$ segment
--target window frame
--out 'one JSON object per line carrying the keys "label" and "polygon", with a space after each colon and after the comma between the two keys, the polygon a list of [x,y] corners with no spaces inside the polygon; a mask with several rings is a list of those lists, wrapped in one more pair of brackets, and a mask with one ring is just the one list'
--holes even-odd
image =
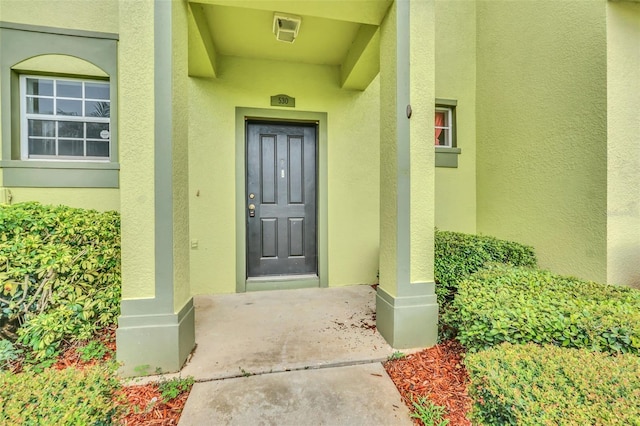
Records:
{"label": "window frame", "polygon": [[434,142],[435,156],[435,167],[452,168],[458,168],[458,157],[461,153],[461,149],[458,147],[457,136],[457,100],[451,99],[444,99],[438,98],[435,100],[434,121],[434,132],[435,130],[435,111],[442,110],[448,110],[450,114],[449,119],[449,126],[450,130],[448,138],[450,141],[450,146],[436,145]]}
{"label": "window frame", "polygon": [[[454,126],[455,124],[453,120],[453,107],[447,106],[440,106],[436,105],[435,112],[442,112],[446,113],[446,120],[445,125],[441,126],[434,125],[434,129],[440,129],[445,132],[446,145],[440,145],[434,144],[434,146],[444,148],[454,148],[453,141]],[[435,114],[434,117],[435,120]]]}
{"label": "window frame", "polygon": [[[20,114],[21,118],[20,133],[20,156],[22,161],[62,161],[85,162],[109,162],[112,156],[111,129],[111,117],[96,117],[86,116],[85,101],[104,101],[99,99],[87,98],[86,93],[85,83],[98,83],[107,84],[110,90],[111,81],[103,79],[71,77],[58,75],[19,74],[20,94]],[[84,124],[84,135],[82,139],[84,156],[58,155],[60,138],[57,133],[58,126],[56,126],[56,135],[54,136],[56,151],[56,155],[31,155],[29,148],[29,139],[28,120],[42,120],[58,122],[80,122]],[[28,99],[35,96],[27,94],[27,79],[49,80],[53,81],[53,94],[49,96],[40,96],[40,98],[48,98],[54,100],[54,114],[27,113]],[[86,137],[86,123],[107,123],[109,127],[109,156],[86,156],[87,142],[98,139]],[[83,116],[61,115],[55,114],[55,107],[57,99],[68,100],[66,99],[80,100],[83,105]],[[82,98],[69,98],[57,95],[57,81],[65,81],[82,82]],[[107,101],[111,105],[110,97]]]}
{"label": "window frame", "polygon": [[[1,143],[0,174],[4,187],[57,188],[119,188],[120,177],[118,123],[118,79],[117,54],[118,34],[49,27],[0,21],[0,112],[0,139]],[[22,101],[20,79],[21,74],[50,77],[109,81],[110,119],[110,135],[109,158],[105,157],[100,161],[73,158],[53,159],[24,159],[22,139],[23,127],[21,109]],[[67,66],[58,59],[53,59],[51,69],[44,66],[47,60],[32,62],[36,57],[49,56],[68,56],[87,63],[86,67]]]}

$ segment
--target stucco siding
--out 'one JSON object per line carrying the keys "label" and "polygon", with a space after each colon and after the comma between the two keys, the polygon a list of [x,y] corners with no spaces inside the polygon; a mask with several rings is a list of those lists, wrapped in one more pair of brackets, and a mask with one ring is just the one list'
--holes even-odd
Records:
{"label": "stucco siding", "polygon": [[379,212],[379,84],[376,79],[365,92],[339,89],[339,67],[297,64],[282,62],[224,57],[219,62],[220,76],[216,79],[191,78],[189,82],[189,169],[190,238],[198,247],[191,250],[191,293],[230,293],[236,291],[236,226],[245,226],[236,222],[236,170],[235,107],[270,108],[270,96],[283,93],[296,97],[296,111],[326,112],[328,116],[328,201],[328,285],[334,286],[375,282],[378,262]]}
{"label": "stucco siding", "polygon": [[130,299],[155,296],[155,254],[154,143],[154,17],[153,0],[137,1],[120,0],[119,52],[118,69],[121,98],[119,131],[122,142],[120,151],[121,161],[121,176],[122,254],[123,299]]}
{"label": "stucco siding", "polygon": [[119,0],[38,0],[34,1],[16,0],[1,0],[0,5],[0,21],[23,24],[99,32],[118,33],[119,27]]}
{"label": "stucco siding", "polygon": [[608,195],[607,206],[607,281],[616,284],[624,284],[640,288],[640,97],[640,3],[608,2],[607,7],[607,43],[608,47],[607,62],[607,151],[607,191]]}
{"label": "stucco siding", "polygon": [[[453,100],[457,101],[456,116],[457,147],[461,149],[458,159],[458,168],[437,167],[435,173],[435,224],[438,229],[472,233],[476,233],[476,3],[471,1],[458,1],[440,0],[435,2],[435,84],[436,98]],[[425,143],[432,144],[432,134],[425,138]]]}
{"label": "stucco siding", "polygon": [[562,274],[569,274],[602,282],[606,280],[607,170],[606,15],[606,1],[478,1],[477,6],[477,199],[477,228],[479,232],[532,245],[536,248],[541,266]]}

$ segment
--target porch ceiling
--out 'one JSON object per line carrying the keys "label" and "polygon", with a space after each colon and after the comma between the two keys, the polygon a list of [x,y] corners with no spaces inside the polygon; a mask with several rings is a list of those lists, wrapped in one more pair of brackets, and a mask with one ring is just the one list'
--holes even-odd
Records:
{"label": "porch ceiling", "polygon": [[213,41],[219,53],[223,55],[325,65],[340,65],[346,54],[360,26],[358,23],[339,21],[303,15],[300,33],[293,44],[277,41],[272,32],[274,11],[222,6],[205,5],[204,10]]}
{"label": "porch ceiling", "polygon": [[[215,77],[217,73],[217,63],[221,57],[230,56],[300,63],[322,65],[337,66],[341,68],[341,87],[364,90],[378,72],[378,55],[379,47],[377,29],[392,0],[343,1],[327,0],[299,0],[293,1],[251,0],[199,0],[190,4],[193,18],[190,28],[190,75]],[[273,19],[275,11],[301,16],[302,22],[298,36],[293,44],[277,41],[272,31]]]}

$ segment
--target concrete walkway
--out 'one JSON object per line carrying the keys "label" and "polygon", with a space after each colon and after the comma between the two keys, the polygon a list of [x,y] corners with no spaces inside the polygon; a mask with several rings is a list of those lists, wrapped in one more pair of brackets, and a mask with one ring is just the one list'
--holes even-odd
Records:
{"label": "concrete walkway", "polygon": [[180,420],[180,426],[202,425],[412,425],[409,412],[381,364],[393,351],[375,329],[375,291],[369,286],[353,286],[341,288],[290,290],[196,297],[196,350],[181,372],[182,376],[193,376],[196,380]]}

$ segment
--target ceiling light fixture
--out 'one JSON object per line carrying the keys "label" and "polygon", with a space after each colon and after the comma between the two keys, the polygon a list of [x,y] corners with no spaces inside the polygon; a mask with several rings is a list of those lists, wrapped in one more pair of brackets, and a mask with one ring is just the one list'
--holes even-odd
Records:
{"label": "ceiling light fixture", "polygon": [[293,43],[297,37],[301,23],[302,17],[276,12],[274,13],[273,26],[273,31],[278,41]]}

